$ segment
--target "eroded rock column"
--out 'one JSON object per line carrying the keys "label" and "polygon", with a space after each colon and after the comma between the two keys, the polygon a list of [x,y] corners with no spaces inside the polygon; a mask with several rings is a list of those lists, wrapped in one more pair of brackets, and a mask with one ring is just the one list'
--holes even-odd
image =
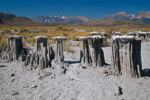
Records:
{"label": "eroded rock column", "polygon": [[68,38],[59,36],[58,37],[54,37],[54,38],[56,41],[56,46],[57,44],[56,49],[56,53],[55,58],[59,63],[60,61],[60,63],[64,61],[63,48],[63,40],[66,40]]}
{"label": "eroded rock column", "polygon": [[77,37],[76,39],[80,41],[80,60],[82,65],[85,66],[90,66],[91,62],[91,59],[89,50],[88,39],[91,39],[88,37]]}
{"label": "eroded rock column", "polygon": [[26,57],[25,62],[25,66],[29,65],[29,69],[36,69],[38,66],[40,70],[41,68],[41,70],[47,68],[51,66],[51,63],[54,57],[54,53],[52,48],[49,46],[48,50],[47,47],[47,41],[48,37],[44,36],[37,36],[35,37],[36,41],[36,51],[31,51],[33,50],[28,51]]}
{"label": "eroded rock column", "polygon": [[48,67],[48,63],[47,54],[48,53],[47,48],[47,39],[49,39],[45,36],[37,36],[35,37],[36,41],[36,63],[42,67],[43,68],[41,69],[46,68]]}
{"label": "eroded rock column", "polygon": [[22,41],[22,37],[20,36],[15,35],[11,35],[7,37],[7,45],[8,43],[7,51],[8,55],[7,53],[7,60],[9,61],[13,61],[18,60],[21,55],[21,52],[23,48]]}
{"label": "eroded rock column", "polygon": [[91,55],[92,62],[92,66],[95,67],[101,67],[106,64],[105,63],[105,62],[103,50],[101,48],[101,42],[103,38],[104,40],[104,37],[98,36],[90,36],[90,39],[92,39],[92,57]]}
{"label": "eroded rock column", "polygon": [[112,39],[112,59],[111,74],[114,75],[123,75],[133,78],[138,78],[142,76],[142,71],[141,54],[141,40],[134,36],[130,36],[124,35],[126,36],[113,36]]}

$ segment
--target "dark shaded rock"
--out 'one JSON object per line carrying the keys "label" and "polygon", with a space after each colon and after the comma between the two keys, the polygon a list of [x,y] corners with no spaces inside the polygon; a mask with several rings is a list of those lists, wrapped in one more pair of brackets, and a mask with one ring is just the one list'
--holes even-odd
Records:
{"label": "dark shaded rock", "polygon": [[14,74],[9,75],[12,77],[13,77],[16,75]]}

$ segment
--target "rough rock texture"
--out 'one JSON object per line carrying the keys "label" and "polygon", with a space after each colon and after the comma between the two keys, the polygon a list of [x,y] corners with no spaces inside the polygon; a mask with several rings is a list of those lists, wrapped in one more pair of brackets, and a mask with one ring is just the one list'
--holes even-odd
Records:
{"label": "rough rock texture", "polygon": [[77,40],[81,41],[80,42],[80,60],[82,65],[85,66],[90,66],[91,62],[91,57],[89,51],[88,39],[91,39],[88,37],[77,37]]}
{"label": "rough rock texture", "polygon": [[127,33],[127,35],[131,35],[136,36],[140,38],[142,38],[142,40],[146,40],[150,38],[150,32],[143,32],[139,31],[139,32],[134,31],[136,32],[131,32]]}
{"label": "rough rock texture", "polygon": [[47,50],[47,39],[49,39],[45,36],[37,36],[35,37],[36,41],[36,52],[31,51],[27,53],[26,59],[25,62],[25,66],[29,65],[31,69],[34,69],[38,67],[36,66],[39,66],[41,70],[42,69],[43,69],[51,66],[51,62],[54,58],[54,53],[51,47],[50,46]]}
{"label": "rough rock texture", "polygon": [[56,51],[55,60],[57,60],[59,62],[63,62],[64,61],[63,48],[63,40],[66,40],[68,38],[59,36],[58,37],[54,37],[55,41],[56,39],[57,48],[56,46]]}
{"label": "rough rock texture", "polygon": [[113,31],[112,34],[115,35],[121,35],[120,32]]}
{"label": "rough rock texture", "polygon": [[104,37],[98,36],[90,36],[90,37],[92,40],[92,58],[91,56],[92,62],[92,66],[97,67],[102,67],[105,63],[104,54],[102,49],[101,48],[101,42],[103,38],[104,40]]}
{"label": "rough rock texture", "polygon": [[88,34],[93,35],[100,35],[107,38],[107,36],[106,32],[100,32],[102,33],[98,32],[91,32]]}
{"label": "rough rock texture", "polygon": [[145,40],[149,38],[150,37],[150,33],[148,32],[143,32],[139,31],[138,33],[137,31],[137,36],[141,38],[143,39],[141,40]]}
{"label": "rough rock texture", "polygon": [[133,78],[138,78],[142,76],[142,72],[141,55],[141,40],[138,39],[134,36],[113,36],[112,39],[112,61],[111,74],[116,75],[123,75]]}
{"label": "rough rock texture", "polygon": [[100,35],[102,33],[98,32],[91,32],[88,34],[93,35]]}
{"label": "rough rock texture", "polygon": [[15,35],[11,35],[7,37],[7,47],[8,45],[6,52],[6,60],[9,61],[13,61],[18,60],[21,55],[21,51],[23,50],[22,39],[22,37],[20,36]]}
{"label": "rough rock texture", "polygon": [[48,63],[47,52],[48,54],[47,49],[47,39],[49,39],[45,36],[37,36],[36,38],[35,36],[36,42],[36,53],[39,57],[39,60],[37,56],[36,58],[37,60],[35,61],[39,62],[39,66],[40,64],[42,69],[43,69],[48,67]]}
{"label": "rough rock texture", "polygon": [[127,35],[136,36],[138,34],[135,32],[131,32],[127,33]]}

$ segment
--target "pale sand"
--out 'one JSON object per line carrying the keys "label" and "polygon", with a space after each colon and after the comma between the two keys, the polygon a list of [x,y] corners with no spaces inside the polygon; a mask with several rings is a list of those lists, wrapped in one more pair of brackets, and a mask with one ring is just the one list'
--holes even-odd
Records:
{"label": "pale sand", "polygon": [[[66,60],[69,64],[70,63],[67,71],[66,74],[59,74],[57,73],[57,69],[54,69],[48,68],[44,70],[46,72],[41,72],[40,76],[39,73],[38,69],[36,70],[27,70],[22,67],[23,63],[18,61],[10,63],[2,63],[2,60],[0,64],[1,65],[5,65],[8,67],[1,67],[0,70],[0,100],[55,100],[109,100],[148,100],[150,97],[150,77],[144,77],[136,79],[130,78],[123,76],[117,77],[119,76],[111,76],[103,73],[106,68],[89,68],[83,69],[80,65],[79,60],[80,54],[79,47],[74,46],[70,47],[75,50],[75,53],[70,53],[64,52],[65,62]],[[141,51],[143,69],[150,69],[150,42],[144,42],[146,43],[142,43],[142,53]],[[109,47],[103,47],[106,63],[111,64],[111,48]],[[53,78],[53,74],[44,78],[45,79],[41,80],[38,78],[45,73],[47,72],[51,72],[56,74],[55,78]],[[114,95],[116,90],[118,86],[122,88],[122,95],[118,96]],[[11,74],[15,74],[15,76],[11,76]],[[14,94],[14,96],[11,95]],[[72,42],[75,43],[77,42]]]}

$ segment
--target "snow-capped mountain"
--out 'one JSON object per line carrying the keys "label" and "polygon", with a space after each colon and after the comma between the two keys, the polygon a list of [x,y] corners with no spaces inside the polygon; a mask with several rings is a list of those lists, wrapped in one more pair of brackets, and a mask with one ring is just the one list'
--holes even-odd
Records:
{"label": "snow-capped mountain", "polygon": [[89,17],[85,17],[78,15],[79,16],[74,16],[70,17],[62,16],[63,17],[56,16],[42,15],[43,16],[38,16],[31,19],[34,21],[40,23],[50,23],[63,22],[71,24],[74,24],[88,21],[93,21],[93,19]]}
{"label": "snow-capped mountain", "polygon": [[122,20],[135,22],[139,23],[143,23],[150,24],[150,12],[148,11],[142,11],[136,14],[129,14],[125,12],[119,12],[114,14],[108,15],[102,18],[102,19],[107,20]]}

